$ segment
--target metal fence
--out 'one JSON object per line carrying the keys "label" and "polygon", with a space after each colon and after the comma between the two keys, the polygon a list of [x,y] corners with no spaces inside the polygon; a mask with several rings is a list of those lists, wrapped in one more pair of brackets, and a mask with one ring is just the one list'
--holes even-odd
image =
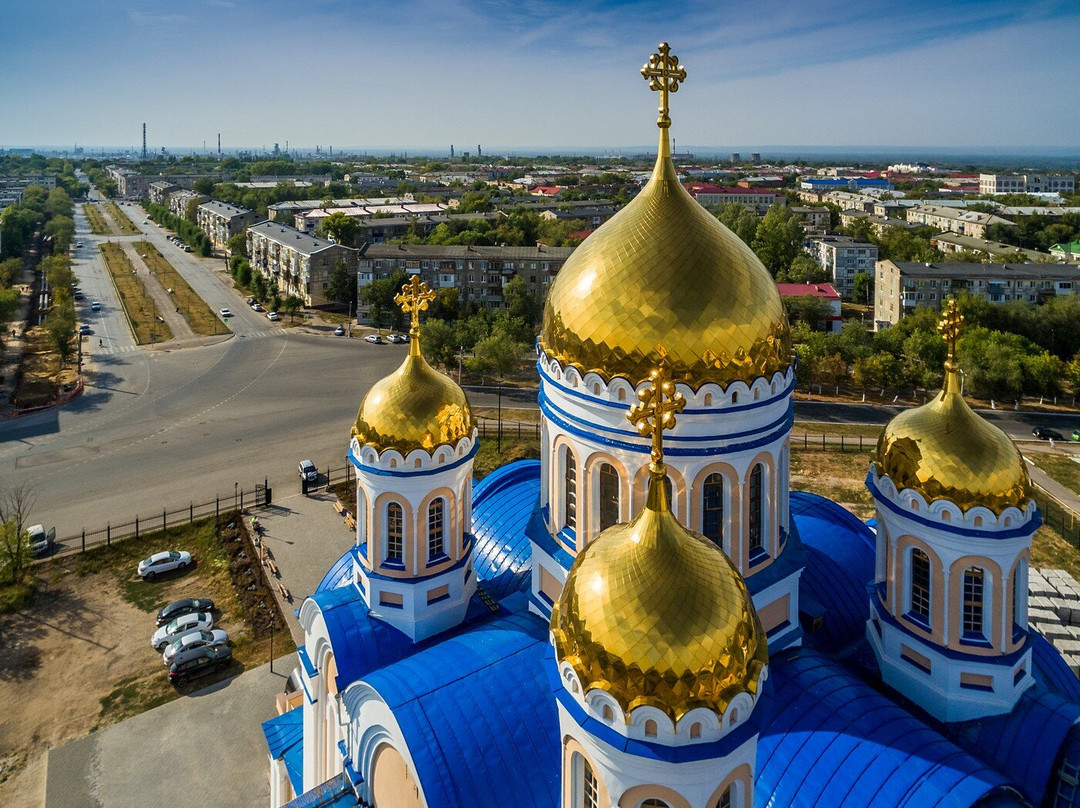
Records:
{"label": "metal fence", "polygon": [[1033,496],[1040,509],[1044,525],[1057,532],[1067,541],[1075,547],[1080,547],[1080,518],[1073,511],[1044,490],[1035,486],[1033,490]]}
{"label": "metal fence", "polygon": [[193,522],[197,519],[212,515],[216,517],[225,512],[253,507],[260,507],[270,504],[272,493],[265,481],[248,489],[236,487],[233,492],[201,503],[190,501],[188,505],[172,508],[164,507],[159,511],[137,515],[130,521],[114,523],[110,522],[103,527],[90,530],[84,528],[77,533],[57,538],[57,544],[61,546],[61,552],[72,551],[84,552],[88,549],[103,544],[107,546],[116,541],[132,538],[137,540],[144,535],[161,531],[167,535],[169,529]]}

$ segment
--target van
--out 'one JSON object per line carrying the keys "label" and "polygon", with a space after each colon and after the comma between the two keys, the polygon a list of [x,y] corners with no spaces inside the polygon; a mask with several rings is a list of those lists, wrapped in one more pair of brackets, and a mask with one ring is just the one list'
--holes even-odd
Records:
{"label": "van", "polygon": [[51,528],[47,533],[42,524],[38,524],[27,528],[29,553],[33,556],[39,556],[48,552],[55,544],[55,528]]}

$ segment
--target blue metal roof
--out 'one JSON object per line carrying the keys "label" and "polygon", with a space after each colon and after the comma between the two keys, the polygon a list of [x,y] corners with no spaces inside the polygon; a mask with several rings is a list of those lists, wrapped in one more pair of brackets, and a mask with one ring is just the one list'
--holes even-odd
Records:
{"label": "blue metal roof", "polygon": [[996,791],[1007,792],[1005,777],[969,754],[852,675],[840,663],[807,648],[780,653],[770,661],[770,674],[753,718],[762,727],[757,752],[756,803],[761,808],[776,806],[839,808],[906,806],[956,808],[971,806]]}
{"label": "blue metal roof", "polygon": [[315,590],[317,592],[338,588],[350,584],[353,564],[354,546],[346,551],[327,572]]}
{"label": "blue metal roof", "polygon": [[1069,701],[1080,703],[1080,680],[1068,665],[1054,646],[1037,631],[1031,628],[1028,633],[1028,643],[1032,649],[1033,674],[1036,680]]}
{"label": "blue metal roof", "polygon": [[342,773],[319,785],[307,792],[300,795],[293,800],[285,804],[282,808],[354,808],[360,804],[351,790],[346,774]]}
{"label": "blue metal roof", "polygon": [[522,460],[503,466],[488,475],[474,487],[472,507],[472,532],[475,540],[474,569],[485,590],[496,600],[528,588],[531,559],[531,543],[524,530],[537,503],[540,487],[540,462],[536,460]]}
{"label": "blue metal roof", "polygon": [[526,612],[505,615],[438,643],[365,679],[388,703],[400,725],[430,806],[445,808],[511,805],[521,808],[557,808],[559,803],[560,767],[558,715],[541,663],[548,644],[546,622]]}
{"label": "blue metal roof", "polygon": [[1041,803],[1050,778],[1056,766],[1059,753],[1080,714],[1080,706],[1067,701],[1037,684],[1025,692],[1011,712],[1003,715],[949,725],[948,730],[958,743],[1008,776],[1036,804]]}
{"label": "blue metal roof", "polygon": [[817,630],[803,635],[809,643],[828,651],[836,651],[862,636],[869,614],[867,585],[874,579],[875,536],[865,525],[843,507],[828,499],[808,492],[792,491],[790,495],[791,515],[799,535],[807,561],[800,582],[800,598],[808,598],[825,608],[824,624]]}
{"label": "blue metal roof", "polygon": [[288,776],[295,792],[302,790],[303,762],[303,710],[297,707],[263,723],[262,726],[271,758],[284,760]]}

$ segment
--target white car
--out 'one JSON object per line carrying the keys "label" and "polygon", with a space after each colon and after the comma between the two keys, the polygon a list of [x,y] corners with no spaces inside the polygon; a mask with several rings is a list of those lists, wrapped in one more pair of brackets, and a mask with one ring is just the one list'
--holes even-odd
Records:
{"label": "white car", "polygon": [[261,312],[265,311],[264,307],[260,303],[256,302],[251,305],[252,310],[257,312]]}
{"label": "white car", "polygon": [[228,318],[233,316],[231,310],[228,308],[220,308],[220,314],[222,318]]}
{"label": "white car", "polygon": [[189,653],[198,649],[209,646],[226,645],[229,641],[228,635],[224,630],[218,629],[195,631],[184,635],[166,647],[163,653],[163,662],[167,665],[173,661],[181,662],[188,658]]}
{"label": "white car", "polygon": [[147,580],[153,580],[156,575],[173,570],[181,570],[188,566],[192,560],[190,553],[183,551],[164,551],[155,554],[139,562],[138,575]]}
{"label": "white car", "polygon": [[184,615],[159,628],[152,637],[151,644],[154,649],[161,652],[168,646],[181,639],[186,635],[208,630],[213,628],[213,616],[208,612]]}
{"label": "white car", "polygon": [[269,321],[275,322],[279,321],[280,317],[276,311],[272,311],[266,314]]}
{"label": "white car", "polygon": [[370,343],[377,344],[382,344],[383,340],[379,335],[375,334],[369,334],[364,337],[364,340]]}

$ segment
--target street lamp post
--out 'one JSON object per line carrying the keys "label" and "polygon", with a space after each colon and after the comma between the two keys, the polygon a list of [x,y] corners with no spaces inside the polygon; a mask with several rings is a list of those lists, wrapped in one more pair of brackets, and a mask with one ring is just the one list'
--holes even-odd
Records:
{"label": "street lamp post", "polygon": [[501,456],[501,435],[502,431],[501,412],[501,404],[503,380],[502,374],[500,373],[498,388],[498,400],[497,419],[498,423],[497,442],[497,451]]}
{"label": "street lamp post", "polygon": [[238,508],[238,482],[234,482],[234,509]]}

